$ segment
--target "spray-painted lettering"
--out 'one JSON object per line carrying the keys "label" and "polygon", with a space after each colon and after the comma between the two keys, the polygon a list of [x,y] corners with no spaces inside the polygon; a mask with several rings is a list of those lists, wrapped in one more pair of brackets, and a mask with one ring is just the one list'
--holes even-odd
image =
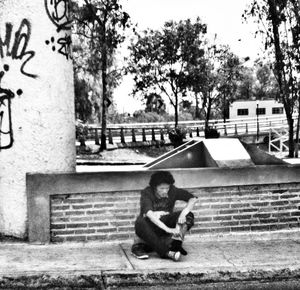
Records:
{"label": "spray-painted lettering", "polygon": [[11,112],[11,100],[14,96],[14,94],[11,90],[2,88],[1,85],[1,81],[4,74],[3,70],[0,73],[0,150],[3,149],[7,149],[13,146],[13,133],[12,129]]}
{"label": "spray-painted lettering", "polygon": [[71,28],[71,22],[72,22],[69,17],[69,0],[45,0],[45,5],[47,13],[50,19],[57,27],[57,32],[59,32],[62,30],[70,30]]}
{"label": "spray-painted lettering", "polygon": [[25,67],[30,60],[35,56],[35,52],[31,50],[28,50],[28,45],[30,40],[31,32],[31,24],[27,19],[23,19],[18,29],[15,34],[13,38],[13,25],[10,23],[6,23],[5,37],[0,36],[0,58],[9,57],[13,59],[19,59],[23,61],[20,69],[21,73],[29,77],[35,78],[38,76],[27,71],[26,71]]}

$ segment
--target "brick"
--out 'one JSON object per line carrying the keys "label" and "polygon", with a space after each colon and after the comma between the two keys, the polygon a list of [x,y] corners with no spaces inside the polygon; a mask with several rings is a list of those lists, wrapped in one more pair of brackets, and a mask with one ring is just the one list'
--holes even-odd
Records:
{"label": "brick", "polygon": [[118,228],[118,232],[128,232],[126,231],[130,232],[134,231],[134,226],[129,226],[131,227],[120,227]]}
{"label": "brick", "polygon": [[86,229],[84,230],[76,230],[75,232],[76,236],[78,234],[91,234],[96,232],[96,230],[92,229]]}
{"label": "brick", "polygon": [[287,216],[291,216],[291,212],[274,212],[276,213],[272,213],[272,217],[278,218]]}
{"label": "brick", "polygon": [[87,240],[86,236],[69,236],[71,237],[66,237],[66,241],[75,242],[83,242]]}
{"label": "brick", "polygon": [[85,199],[65,199],[63,202],[63,204],[77,204],[75,203],[81,204],[85,202]]}
{"label": "brick", "polygon": [[223,210],[220,210],[219,214],[220,213],[222,215],[230,214],[234,214],[239,212],[239,210],[235,209],[227,209]]}
{"label": "brick", "polygon": [[232,219],[232,216],[217,216],[213,217],[214,222],[215,221],[219,221],[230,220]]}
{"label": "brick", "polygon": [[51,214],[51,223],[60,222],[69,222],[70,219],[65,217],[53,217]]}
{"label": "brick", "polygon": [[197,233],[201,234],[210,233],[211,231],[211,229],[209,228],[193,228],[192,230],[191,228],[191,233],[193,234],[197,234]]}
{"label": "brick", "polygon": [[298,222],[298,218],[296,217],[281,217],[283,218],[279,218],[279,222],[282,223],[294,222]]}
{"label": "brick", "polygon": [[130,214],[126,215],[116,215],[116,218],[122,220],[128,220],[126,219],[130,220],[135,218],[135,215],[131,215]]}
{"label": "brick", "polygon": [[252,216],[255,218],[270,218],[271,217],[271,213],[257,213]]}
{"label": "brick", "polygon": [[59,237],[51,237],[51,242],[56,243],[61,243],[65,241],[65,238]]}
{"label": "brick", "polygon": [[253,207],[265,207],[269,205],[271,203],[267,202],[255,202],[251,204]]}
{"label": "brick", "polygon": [[264,224],[277,223],[278,221],[278,219],[274,218],[270,218],[266,219],[259,219],[260,224]]}
{"label": "brick", "polygon": [[84,222],[93,221],[93,218],[88,216],[81,216],[77,217],[70,217],[70,221],[73,222]]}
{"label": "brick", "polygon": [[107,222],[98,222],[96,223],[88,223],[88,227],[102,227],[109,226],[109,223]]}
{"label": "brick", "polygon": [[89,210],[85,213],[88,215],[99,215],[107,213],[107,210],[105,209],[103,210]]}
{"label": "brick", "polygon": [[237,203],[235,204],[231,204],[231,206],[229,207],[234,208],[246,208],[250,207],[250,204],[248,203]]}
{"label": "brick", "polygon": [[64,213],[68,216],[75,215],[85,215],[85,212],[83,211],[68,211]]}
{"label": "brick", "polygon": [[289,203],[289,201],[281,200],[283,201],[277,201],[269,203],[273,206],[277,206],[278,204],[278,206],[285,205]]}
{"label": "brick", "polygon": [[102,228],[97,230],[97,233],[110,233],[117,232],[117,228],[113,227],[109,227],[111,228]]}
{"label": "brick", "polygon": [[64,224],[52,224],[51,227],[53,229],[65,229],[66,227],[66,225]]}
{"label": "brick", "polygon": [[236,226],[240,223],[237,221],[223,221],[225,222],[220,222],[220,225],[225,226]]}
{"label": "brick", "polygon": [[51,212],[51,216],[54,217],[63,217],[65,213],[63,212]]}
{"label": "brick", "polygon": [[251,219],[252,216],[250,215],[233,215],[232,218],[235,219],[240,220]]}
{"label": "brick", "polygon": [[231,232],[235,232],[246,231],[250,231],[251,229],[251,227],[249,226],[234,226],[232,227],[231,228]]}
{"label": "brick", "polygon": [[280,196],[280,199],[291,199],[295,198],[295,199],[299,197],[298,194],[284,194]]}
{"label": "brick", "polygon": [[239,208],[238,213],[244,214],[242,213],[251,213],[255,214],[258,210],[257,208],[242,208],[244,209],[240,209]]}
{"label": "brick", "polygon": [[90,241],[94,241],[98,240],[102,241],[107,240],[108,236],[106,235],[89,235],[91,236],[87,236],[87,240]]}
{"label": "brick", "polygon": [[120,240],[128,239],[130,238],[129,234],[120,234],[116,233],[118,234],[112,234],[108,235],[108,238],[111,240],[115,240],[122,239]]}
{"label": "brick", "polygon": [[212,204],[211,203],[210,208],[215,209],[223,209],[230,208],[230,204],[227,204],[223,203],[221,204]]}
{"label": "brick", "polygon": [[290,216],[295,216],[299,217],[300,215],[300,211],[296,211],[298,212],[293,212],[289,213],[292,215]]}
{"label": "brick", "polygon": [[111,208],[115,206],[115,204],[113,203],[103,203],[101,204],[94,204],[94,208]]}
{"label": "brick", "polygon": [[213,219],[213,217],[198,217],[193,220],[196,222],[203,222],[212,221]]}
{"label": "brick", "polygon": [[87,227],[87,223],[76,223],[78,224],[74,223],[76,224],[67,224],[67,228],[86,228]]}
{"label": "brick", "polygon": [[62,231],[51,231],[52,234],[56,236],[67,235],[74,235],[75,233],[75,231],[69,230],[64,230]]}
{"label": "brick", "polygon": [[53,211],[66,210],[70,209],[70,205],[61,205],[59,206],[51,206],[51,208]]}
{"label": "brick", "polygon": [[134,224],[134,222],[122,221],[114,221],[110,222],[110,225],[117,227],[123,226],[127,226],[131,224]]}
{"label": "brick", "polygon": [[88,209],[93,207],[93,205],[89,205],[91,204],[87,205],[72,205],[72,208],[76,210],[77,209]]}
{"label": "brick", "polygon": [[269,229],[269,225],[251,225],[251,231],[268,231]]}
{"label": "brick", "polygon": [[230,231],[230,227],[226,228],[228,227],[222,227],[218,228],[211,228],[211,232],[214,233],[231,232]]}

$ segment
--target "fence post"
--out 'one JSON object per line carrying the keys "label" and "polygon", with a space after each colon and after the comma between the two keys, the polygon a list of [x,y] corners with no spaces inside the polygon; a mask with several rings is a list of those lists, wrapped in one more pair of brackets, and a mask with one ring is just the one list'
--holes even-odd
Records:
{"label": "fence post", "polygon": [[109,144],[113,144],[112,131],[111,129],[107,130],[109,131],[109,138],[108,136],[109,140]]}
{"label": "fence post", "polygon": [[197,137],[199,137],[200,136],[199,127],[197,127],[196,130]]}
{"label": "fence post", "polygon": [[193,138],[193,134],[192,129],[191,127],[189,134],[190,138]]}
{"label": "fence post", "polygon": [[238,134],[237,125],[236,123],[235,125],[235,135],[237,135]]}
{"label": "fence post", "polygon": [[145,128],[143,128],[142,131],[142,141],[145,142],[146,142],[146,135]]}
{"label": "fence post", "polygon": [[155,141],[155,131],[153,127],[152,130],[152,141]]}
{"label": "fence post", "polygon": [[162,128],[160,131],[160,137],[161,141],[164,141],[164,131]]}
{"label": "fence post", "polygon": [[224,127],[224,135],[227,136],[227,128],[225,124]]}
{"label": "fence post", "polygon": [[121,128],[120,135],[121,139],[121,143],[125,143],[124,130],[125,129]]}
{"label": "fence post", "polygon": [[246,123],[246,133],[248,133],[248,123]]}
{"label": "fence post", "polygon": [[96,145],[100,145],[99,138],[98,130],[99,129],[95,128],[95,143]]}
{"label": "fence post", "polygon": [[135,144],[136,140],[135,131],[133,127],[132,130],[132,142],[134,142]]}

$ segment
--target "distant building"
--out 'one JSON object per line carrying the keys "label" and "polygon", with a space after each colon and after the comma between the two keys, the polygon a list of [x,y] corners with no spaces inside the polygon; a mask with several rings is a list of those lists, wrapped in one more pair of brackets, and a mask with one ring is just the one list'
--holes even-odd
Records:
{"label": "distant building", "polygon": [[247,118],[256,117],[257,115],[266,117],[275,116],[281,116],[285,114],[284,108],[282,104],[277,101],[270,99],[266,100],[242,100],[234,101],[230,106],[229,111],[229,115],[230,119],[243,118]]}

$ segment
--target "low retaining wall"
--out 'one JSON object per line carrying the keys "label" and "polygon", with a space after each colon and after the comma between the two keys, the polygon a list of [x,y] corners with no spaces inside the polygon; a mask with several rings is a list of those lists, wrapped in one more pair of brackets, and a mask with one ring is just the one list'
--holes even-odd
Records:
{"label": "low retaining wall", "polygon": [[[104,241],[117,240],[126,240],[134,236],[134,222],[139,210],[139,198],[140,190],[146,186],[152,173],[151,171],[136,171],[134,172],[112,172],[65,174],[28,174],[27,179],[29,223],[29,242],[41,242],[87,241],[98,240]],[[221,169],[217,168],[203,169],[188,169],[170,170],[175,178],[177,186],[188,189],[200,198],[194,210],[195,216],[195,225],[191,231],[191,235],[209,235],[213,233],[271,231],[300,227],[300,166],[258,166],[249,168]],[[180,202],[177,206],[181,208]]]}

